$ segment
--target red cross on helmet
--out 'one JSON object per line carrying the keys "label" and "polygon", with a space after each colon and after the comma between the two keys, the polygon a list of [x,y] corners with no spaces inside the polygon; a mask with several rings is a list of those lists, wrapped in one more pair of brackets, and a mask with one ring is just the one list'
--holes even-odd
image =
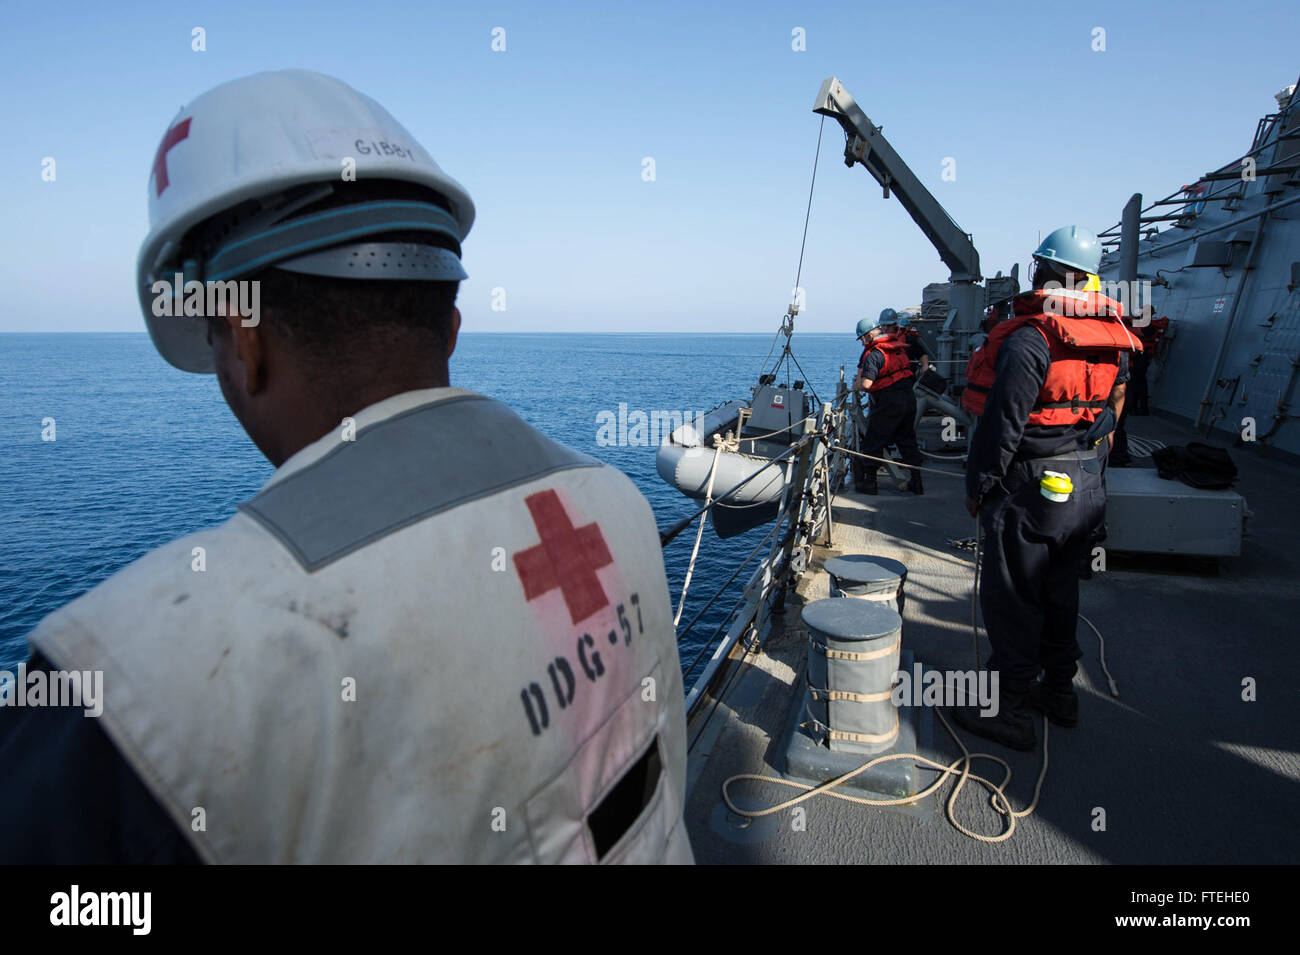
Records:
{"label": "red cross on helmet", "polygon": [[[251,200],[269,200],[303,185],[388,180],[425,186],[443,200],[448,208],[416,209],[419,228],[444,232],[459,247],[474,222],[475,206],[462,186],[446,174],[416,139],[379,104],[336,79],[308,71],[290,70],[260,73],[217,86],[184,106],[162,135],[151,168],[148,192],[149,232],[140,249],[137,264],[137,288],[151,338],[164,359],[184,371],[213,372],[204,319],[154,314],[154,284],[184,270],[187,278],[217,280],[214,274],[189,275],[182,245],[191,229]],[[305,249],[281,248],[262,258],[227,256],[238,263],[219,278],[231,279],[305,251],[315,253],[339,238],[318,227]],[[463,278],[458,263],[440,262],[445,278]],[[394,228],[401,224],[402,203],[389,203]],[[276,220],[262,222],[263,237]]]}

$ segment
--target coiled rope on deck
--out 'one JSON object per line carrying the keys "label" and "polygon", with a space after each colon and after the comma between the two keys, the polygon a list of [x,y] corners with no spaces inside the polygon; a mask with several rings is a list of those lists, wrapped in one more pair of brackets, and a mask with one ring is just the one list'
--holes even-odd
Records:
{"label": "coiled rope on deck", "polygon": [[[971,753],[937,708],[936,714],[962,751],[962,756],[947,765],[915,753],[887,754],[870,760],[851,772],[816,786],[772,776],[757,774],[739,774],[729,777],[722,785],[723,799],[729,809],[739,815],[757,818],[783,811],[817,796],[827,796],[859,805],[882,807],[902,805],[919,802],[936,792],[951,774],[958,778],[945,806],[948,820],[961,833],[980,842],[999,843],[1008,840],[1015,831],[1017,821],[1033,813],[1038,803],[1048,767],[1047,721],[1044,716],[1043,761],[1031,801],[1024,810],[1013,810],[1005,790],[1012,777],[1010,765],[998,756],[984,753]],[[900,759],[912,759],[928,768],[940,771],[940,777],[918,793],[903,797],[877,799],[855,796],[834,790],[861,773],[879,764]],[[963,825],[956,817],[955,808],[957,798],[968,780],[976,782],[990,791],[990,806],[1007,821],[1005,831],[992,836],[977,832]],[[774,806],[759,810],[742,809],[732,802],[728,789],[731,784],[743,780],[770,783],[804,791],[801,795]],[[972,760],[987,759],[1002,765],[1006,773],[1001,783],[996,783],[971,771]]]}

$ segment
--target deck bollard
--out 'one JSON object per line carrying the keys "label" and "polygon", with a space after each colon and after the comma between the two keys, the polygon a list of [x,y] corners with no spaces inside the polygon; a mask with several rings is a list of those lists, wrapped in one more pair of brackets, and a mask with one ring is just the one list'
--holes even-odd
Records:
{"label": "deck bollard", "polygon": [[898,712],[891,698],[894,675],[899,669],[902,618],[884,602],[827,598],[806,605],[801,618],[808,628],[810,644],[806,674],[803,729],[832,750],[877,753],[889,749],[899,734]]}
{"label": "deck bollard", "polygon": [[894,559],[864,554],[849,554],[835,557],[826,561],[824,567],[830,578],[830,597],[851,597],[880,603],[893,609],[901,616],[904,605],[904,588],[907,572],[906,565]]}

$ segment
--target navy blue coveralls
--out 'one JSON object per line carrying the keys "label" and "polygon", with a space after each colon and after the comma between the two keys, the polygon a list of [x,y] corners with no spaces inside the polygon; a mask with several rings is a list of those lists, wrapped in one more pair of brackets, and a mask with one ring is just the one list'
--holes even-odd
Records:
{"label": "navy blue coveralls", "polygon": [[[100,726],[100,720],[85,717],[81,708],[64,706],[0,707],[0,765],[3,769],[3,782],[0,786],[0,865],[198,864],[201,860],[186,838]],[[52,669],[51,664],[37,652],[27,663],[28,672]]]}
{"label": "navy blue coveralls", "polygon": [[909,330],[904,337],[907,348],[907,354],[914,376],[918,374],[921,356],[929,356],[928,349],[921,335],[917,332]]}
{"label": "navy blue coveralls", "polygon": [[[1040,671],[1051,686],[1069,686],[1081,653],[1076,639],[1080,572],[1104,526],[1105,494],[1103,479],[1107,434],[1114,428],[1115,415],[1108,405],[1093,423],[1049,426],[1027,425],[1051,364],[1048,346],[1039,330],[1027,325],[1011,334],[997,351],[996,376],[972,442],[966,477],[968,497],[980,502],[980,518],[985,537],[980,602],[992,651],[987,667],[999,671],[1002,691],[1010,699],[1023,696]],[[1051,502],[1040,494],[1039,482],[1046,469],[1068,474],[1075,488],[1067,502]],[[1116,386],[1128,381],[1127,353],[1120,354]]]}
{"label": "navy blue coveralls", "polygon": [[[870,405],[867,417],[867,429],[860,447],[863,454],[881,458],[889,445],[896,445],[904,464],[921,465],[922,461],[915,430],[916,398],[913,389],[915,379],[910,375],[884,388],[870,393]],[[879,349],[868,350],[859,367],[859,376],[866,380],[878,381],[886,357]],[[854,456],[853,461],[854,480],[857,484],[875,487],[877,464]]]}

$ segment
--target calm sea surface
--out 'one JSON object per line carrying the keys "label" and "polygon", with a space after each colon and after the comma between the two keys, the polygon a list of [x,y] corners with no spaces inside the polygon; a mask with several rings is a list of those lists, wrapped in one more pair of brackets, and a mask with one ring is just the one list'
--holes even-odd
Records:
{"label": "calm sea surface", "polygon": [[[161,543],[226,520],[273,472],[225,406],[214,379],[175,371],[157,355],[145,334],[0,334],[0,669],[10,668],[29,654],[25,638],[40,619]],[[747,397],[772,343],[772,335],[570,335],[464,334],[451,363],[452,384],[501,399],[543,433],[625,471],[650,501],[661,528],[694,511],[692,503],[657,477],[652,446],[601,446],[597,442],[599,412],[620,410],[704,412],[724,401]],[[694,616],[768,530],[770,525],[724,542],[707,528],[682,623]],[[832,398],[840,364],[855,366],[859,349],[849,331],[842,335],[795,335],[795,355],[823,400]],[[681,642],[682,664],[694,674],[701,651],[739,595],[746,573]],[[664,549],[664,557],[675,607],[694,540],[693,527]],[[54,418],[57,440],[42,441],[43,419]]]}

